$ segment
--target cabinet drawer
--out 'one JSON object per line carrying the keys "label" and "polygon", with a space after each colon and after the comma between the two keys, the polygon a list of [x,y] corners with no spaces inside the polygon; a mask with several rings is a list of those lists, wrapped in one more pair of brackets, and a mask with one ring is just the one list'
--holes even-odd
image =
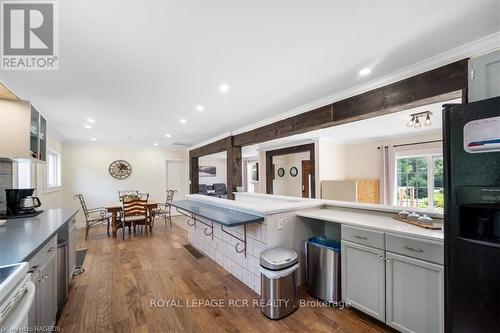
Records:
{"label": "cabinet drawer", "polygon": [[29,260],[29,270],[33,269],[33,267],[38,266],[38,268],[46,262],[50,257],[52,253],[56,252],[57,246],[57,236],[55,235]]}
{"label": "cabinet drawer", "polygon": [[347,240],[356,243],[384,250],[385,246],[384,233],[382,232],[354,227],[342,225],[341,230],[343,240]]}
{"label": "cabinet drawer", "polygon": [[386,241],[387,251],[430,262],[436,263],[442,265],[444,261],[444,252],[443,243],[438,241],[426,240],[387,233],[386,236]]}

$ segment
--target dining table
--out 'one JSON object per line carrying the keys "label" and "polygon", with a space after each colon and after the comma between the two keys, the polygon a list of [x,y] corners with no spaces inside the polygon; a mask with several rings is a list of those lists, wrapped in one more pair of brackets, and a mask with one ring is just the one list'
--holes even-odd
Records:
{"label": "dining table", "polygon": [[[118,214],[122,209],[122,204],[120,203],[115,203],[117,204],[113,204],[105,205],[107,212],[111,214],[111,221],[112,233],[113,237],[117,237],[118,223]],[[153,226],[154,218],[154,210],[158,208],[159,203],[156,201],[148,201],[146,205],[148,213],[148,217],[151,218],[150,230],[152,230]]]}

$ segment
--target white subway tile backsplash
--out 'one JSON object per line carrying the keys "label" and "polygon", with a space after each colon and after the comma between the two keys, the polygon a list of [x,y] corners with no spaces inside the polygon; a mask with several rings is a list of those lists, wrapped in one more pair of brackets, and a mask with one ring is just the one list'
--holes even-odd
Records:
{"label": "white subway tile backsplash", "polygon": [[247,253],[252,254],[253,254],[254,248],[254,240],[251,238],[247,237]]}
{"label": "white subway tile backsplash", "polygon": [[254,286],[253,290],[258,294],[260,295],[261,293],[261,277],[259,272],[259,275],[254,275]]}
{"label": "white subway tile backsplash", "polygon": [[260,253],[264,250],[266,249],[266,244],[265,244],[260,241],[254,241],[254,248],[253,255],[256,257],[260,258]]}
{"label": "white subway tile backsplash", "polygon": [[[213,236],[206,236],[203,231],[206,227],[198,223],[196,229],[193,227],[188,227],[188,239],[190,243],[225,269],[250,288],[260,294],[260,266],[259,262],[260,254],[266,247],[266,224],[255,224],[247,225],[247,236],[246,253],[237,253],[234,246],[239,243],[238,249],[242,249],[241,241],[229,235],[222,231],[220,225],[214,225],[214,229]],[[243,226],[239,226],[234,228],[228,228],[228,232],[243,238]]]}
{"label": "white subway tile backsplash", "polygon": [[231,265],[231,272],[234,276],[240,280],[242,280],[242,267],[238,264],[236,262],[232,262]]}
{"label": "white subway tile backsplash", "polygon": [[223,265],[224,269],[229,272],[231,272],[231,263],[232,261],[228,258],[230,257],[224,256]]}

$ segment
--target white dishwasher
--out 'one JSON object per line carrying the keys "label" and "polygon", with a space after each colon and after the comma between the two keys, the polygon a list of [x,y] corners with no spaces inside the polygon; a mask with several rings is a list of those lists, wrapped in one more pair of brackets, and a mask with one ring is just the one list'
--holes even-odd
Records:
{"label": "white dishwasher", "polygon": [[35,297],[35,287],[28,272],[28,264],[24,262],[23,263],[5,266],[0,266],[0,328],[4,331],[12,332],[19,331],[28,331],[28,315]]}

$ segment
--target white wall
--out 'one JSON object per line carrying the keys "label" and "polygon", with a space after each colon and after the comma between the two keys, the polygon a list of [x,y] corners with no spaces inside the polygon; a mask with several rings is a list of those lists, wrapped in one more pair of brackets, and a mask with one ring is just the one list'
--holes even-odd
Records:
{"label": "white wall", "polygon": [[[273,183],[273,194],[298,197],[302,197],[302,160],[310,160],[309,152],[298,153],[275,156],[273,158],[273,162],[275,165],[275,173],[282,166],[285,170],[285,177],[280,177],[276,174]],[[298,174],[295,178],[290,175],[290,169],[295,166],[298,170]]]}
{"label": "white wall", "polygon": [[346,162],[347,151],[345,145],[335,143],[323,138],[319,138],[315,143],[316,175],[316,198],[320,198],[321,188],[321,181],[326,180],[341,180],[346,178],[346,170],[351,167]]}
{"label": "white wall", "polygon": [[[100,207],[118,202],[118,191],[131,189],[150,194],[150,200],[164,201],[166,186],[166,160],[187,160],[187,152],[180,150],[169,150],[158,148],[137,148],[95,145],[91,144],[69,144],[65,143],[62,147],[63,154],[62,167],[63,172],[62,176],[64,199],[66,206],[80,207],[76,201],[71,198],[75,193],[84,193],[88,207]],[[111,177],[108,170],[110,163],[119,159],[127,160],[131,165],[133,171],[127,179],[119,180]],[[77,221],[78,225],[83,225],[83,220],[80,213]]]}
{"label": "white wall", "polygon": [[361,179],[379,179],[380,175],[380,151],[376,148],[380,146],[403,144],[436,140],[442,139],[442,136],[440,132],[435,133],[395,138],[391,139],[379,140],[356,144],[350,144],[345,146],[346,156],[345,154],[346,175],[346,179],[352,180]]}
{"label": "white wall", "polygon": [[[51,189],[47,189],[46,185],[47,175],[46,167],[46,163],[40,163],[36,165],[36,183],[37,195],[40,199],[42,205],[41,209],[58,208],[64,207],[64,196],[63,187]],[[47,148],[61,154],[61,165],[64,158],[62,154],[62,147],[61,140],[47,133]]]}
{"label": "white wall", "polygon": [[199,184],[206,184],[223,183],[227,185],[227,160],[224,158],[208,158],[200,157],[199,162],[199,166],[216,166],[216,177],[199,177]]}

